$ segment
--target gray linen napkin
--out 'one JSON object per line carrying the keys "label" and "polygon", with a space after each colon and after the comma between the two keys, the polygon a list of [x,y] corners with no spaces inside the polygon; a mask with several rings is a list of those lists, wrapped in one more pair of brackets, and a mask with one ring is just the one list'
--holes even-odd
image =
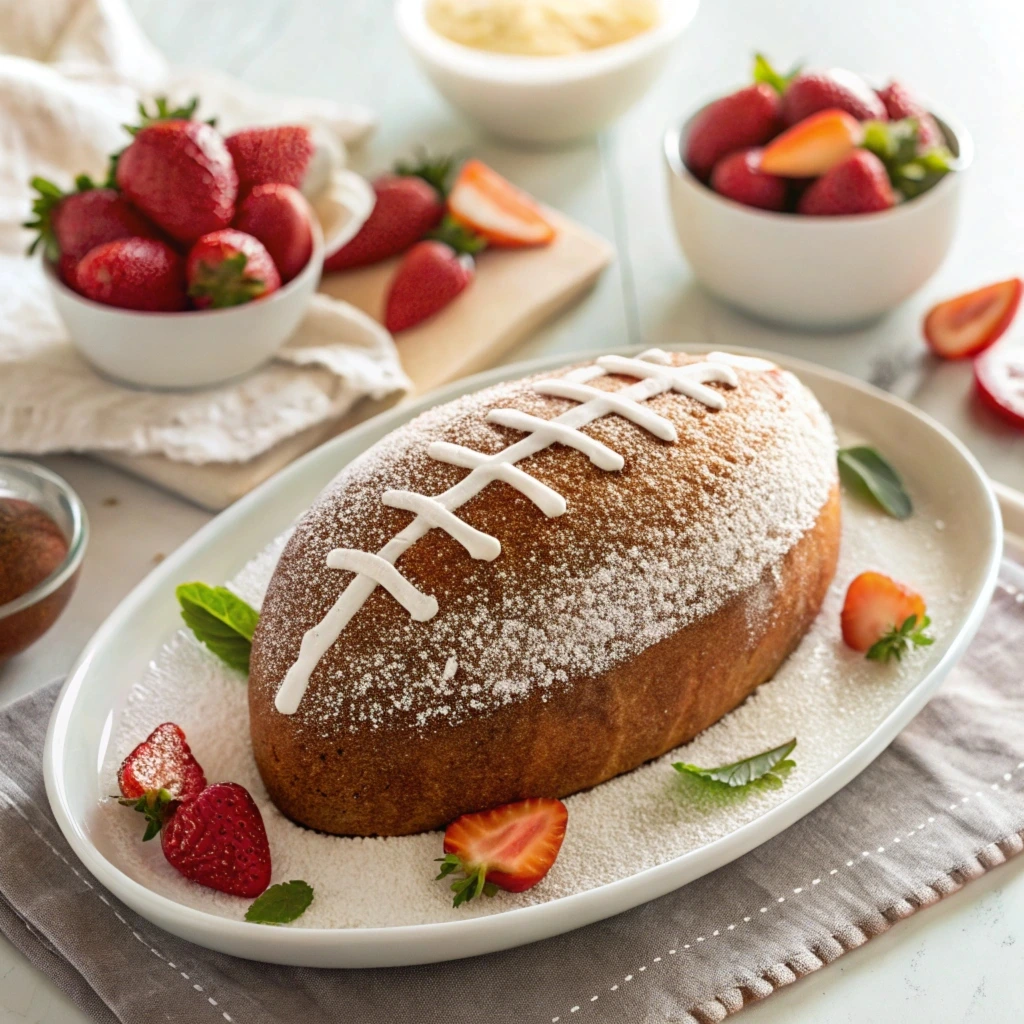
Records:
{"label": "gray linen napkin", "polygon": [[598,924],[530,946],[459,962],[402,969],[338,971],[275,967],[215,954],[163,933],[99,888],[76,861],[48,811],[40,768],[43,738],[57,686],[46,688],[0,712],[0,930],[99,1021],[147,1024],[151,1021],[321,1024],[325,1022],[439,1024],[656,1024],[709,1024],[830,962],[919,909],[930,905],[1024,848],[1024,699],[1016,654],[1024,628],[1024,571],[1005,562],[995,600],[973,645],[942,691],[881,757],[840,793],[779,836],[739,860],[667,896]]}

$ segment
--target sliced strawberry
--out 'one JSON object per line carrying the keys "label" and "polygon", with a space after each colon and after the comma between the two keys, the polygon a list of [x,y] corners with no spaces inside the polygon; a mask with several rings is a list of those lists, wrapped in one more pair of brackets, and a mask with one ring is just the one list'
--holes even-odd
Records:
{"label": "sliced strawberry", "polygon": [[761,168],[764,172],[785,177],[798,178],[817,176],[825,173],[852,153],[863,139],[863,129],[859,122],[849,114],[839,109],[829,109],[813,114],[780,134],[765,147],[761,159]]}
{"label": "sliced strawberry", "polygon": [[464,164],[448,197],[448,212],[456,221],[480,235],[490,244],[499,247],[522,247],[547,245],[555,238],[555,229],[545,217],[536,201],[478,159],[471,159]]}
{"label": "sliced strawberry", "polygon": [[1024,349],[1002,345],[991,349],[974,361],[975,380],[979,396],[985,405],[1015,427],[1024,430]]}
{"label": "sliced strawberry", "polygon": [[144,814],[148,823],[144,841],[153,838],[174,812],[177,803],[190,801],[207,786],[204,771],[192,753],[181,728],[174,723],[168,722],[160,725],[124,759],[118,771],[118,785],[123,797],[121,802]]}
{"label": "sliced strawberry", "polygon": [[845,643],[855,650],[865,652],[868,659],[886,661],[894,657],[898,660],[912,646],[927,646],[934,641],[923,632],[929,624],[925,603],[921,595],[881,573],[865,572],[854,579],[849,586],[841,614],[842,635]]}
{"label": "sliced strawberry", "polygon": [[459,254],[453,247],[442,241],[430,240],[417,243],[405,256],[395,272],[386,299],[384,324],[393,334],[408,329],[435,315],[457,297],[472,281],[475,273],[473,257],[467,253]]}
{"label": "sliced strawberry", "polygon": [[1024,283],[1018,278],[1010,278],[939,303],[929,311],[924,321],[923,330],[926,341],[936,354],[946,359],[959,359],[978,354],[998,340],[1013,321],[1021,300]]}
{"label": "sliced strawberry", "polygon": [[327,273],[369,265],[402,253],[411,247],[439,223],[444,213],[444,202],[436,188],[421,177],[413,175],[389,175],[377,178],[373,184],[376,201],[369,217],[354,237],[340,249],[325,259],[324,269]]}
{"label": "sliced strawberry", "polygon": [[162,848],[167,861],[186,877],[200,884],[225,893],[252,898],[263,892],[270,883],[272,866],[268,839],[260,811],[248,791],[238,783],[219,783],[207,787],[193,799],[179,805],[162,831]]}
{"label": "sliced strawberry", "polygon": [[225,144],[231,155],[238,176],[240,196],[257,185],[273,183],[287,184],[297,188],[301,187],[314,152],[314,147],[310,131],[304,126],[273,126],[245,129],[225,138]]}
{"label": "sliced strawberry", "polygon": [[452,904],[456,906],[481,894],[494,895],[495,887],[511,892],[522,892],[537,884],[548,873],[559,853],[564,837],[568,814],[566,807],[559,799],[533,798],[500,806],[489,810],[462,815],[446,828],[443,848],[446,856],[440,859],[442,865],[438,880],[458,870],[464,872],[464,877],[453,882],[450,889],[456,894]]}

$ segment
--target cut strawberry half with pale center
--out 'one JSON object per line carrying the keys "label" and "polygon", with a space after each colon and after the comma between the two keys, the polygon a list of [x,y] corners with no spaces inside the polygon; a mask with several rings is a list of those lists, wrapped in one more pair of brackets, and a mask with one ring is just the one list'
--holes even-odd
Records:
{"label": "cut strawberry half with pale center", "polygon": [[499,806],[490,810],[463,815],[451,824],[445,832],[444,851],[439,879],[461,869],[465,876],[452,882],[455,907],[481,894],[494,895],[496,887],[511,892],[522,892],[537,884],[548,872],[558,855],[564,837],[568,814],[565,805],[557,799],[535,798]]}
{"label": "cut strawberry half with pale center", "polygon": [[842,635],[845,643],[855,650],[864,652],[870,660],[888,661],[891,657],[899,660],[912,646],[928,646],[934,641],[923,632],[931,622],[926,615],[926,605],[921,595],[886,575],[876,572],[865,572],[856,577],[849,586],[841,614]]}
{"label": "cut strawberry half with pale center", "polygon": [[974,363],[975,379],[980,399],[992,410],[1014,426],[1024,430],[1024,348],[999,346],[987,352]]}
{"label": "cut strawberry half with pale center", "polygon": [[932,308],[925,318],[923,328],[926,341],[939,356],[950,359],[958,359],[978,354],[1000,338],[1013,320],[1019,306],[1024,286],[1019,278],[1011,278],[941,302]]}
{"label": "cut strawberry half with pale center", "polygon": [[454,219],[478,233],[494,246],[517,247],[545,245],[551,242],[555,235],[555,229],[544,216],[535,200],[520,190],[479,160],[471,159],[464,164],[448,197],[448,209]]}
{"label": "cut strawberry half with pale center", "polygon": [[782,133],[764,148],[759,165],[763,172],[784,177],[811,177],[821,175],[840,163],[862,142],[864,130],[862,125],[847,112],[837,109],[830,109],[813,114]]}

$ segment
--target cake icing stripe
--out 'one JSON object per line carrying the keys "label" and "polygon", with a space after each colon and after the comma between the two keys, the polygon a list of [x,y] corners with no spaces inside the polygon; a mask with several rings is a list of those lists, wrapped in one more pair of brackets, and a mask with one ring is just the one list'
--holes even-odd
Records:
{"label": "cake icing stripe", "polygon": [[[602,469],[613,471],[623,468],[623,457],[593,438],[578,429],[610,413],[603,393],[548,421],[516,410],[491,409],[486,416],[489,421],[528,431],[526,437],[490,456],[444,442],[432,442],[427,449],[430,457],[463,466],[476,461],[465,478],[432,500],[451,513],[497,478],[523,489],[539,507],[538,495],[550,504],[548,491],[557,496],[564,512],[564,498],[513,465],[558,442],[577,448]],[[416,619],[423,622],[437,613],[437,600],[421,593],[398,572],[393,562],[435,525],[419,514],[413,521],[375,555],[350,549],[336,549],[327,556],[327,567],[349,569],[357,573],[322,620],[303,635],[298,657],[288,670],[276,694],[275,707],[281,714],[294,714],[306,692],[313,669],[379,583]],[[705,361],[675,368],[666,354],[656,349],[643,353],[639,359],[616,356],[601,356],[595,365],[569,372],[565,379],[580,384],[609,373],[638,379],[615,394],[621,403],[638,403],[672,390],[714,409],[725,408],[725,397],[705,384],[714,382],[733,387],[739,385],[736,371],[724,363]]]}
{"label": "cake icing stripe", "polygon": [[599,468],[608,471],[617,471],[623,468],[624,458],[598,440],[583,433],[576,427],[553,420],[548,420],[513,409],[499,408],[488,411],[486,421],[526,432],[545,442],[545,447],[557,443],[571,447],[586,455],[591,462]]}
{"label": "cake icing stripe", "polygon": [[496,538],[477,529],[460,519],[437,499],[406,490],[388,490],[382,497],[382,501],[386,506],[409,511],[420,517],[432,527],[442,529],[461,545],[473,559],[493,561],[501,553],[501,544]]}
{"label": "cake icing stripe", "polygon": [[622,398],[619,394],[603,391],[585,384],[561,379],[541,380],[532,385],[533,390],[543,396],[562,398],[583,403],[593,400],[604,405],[608,413],[615,413],[643,428],[662,440],[674,442],[678,436],[675,426],[666,418],[636,401]]}

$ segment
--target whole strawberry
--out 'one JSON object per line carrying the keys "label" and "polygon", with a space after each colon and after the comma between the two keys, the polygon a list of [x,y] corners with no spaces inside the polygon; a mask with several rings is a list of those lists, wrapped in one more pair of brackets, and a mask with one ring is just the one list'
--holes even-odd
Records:
{"label": "whole strawberry", "polygon": [[142,311],[174,312],[187,308],[184,267],[181,256],[167,244],[159,240],[140,238],[124,238],[101,245],[89,251],[78,264],[75,273],[75,287],[86,297],[108,305]]}
{"label": "whole strawberry", "polygon": [[919,101],[900,82],[892,81],[877,94],[884,104],[890,120],[901,120],[905,118],[916,118],[918,125],[918,141],[920,149],[925,150],[944,144],[943,135],[935,119]]}
{"label": "whole strawberry", "polygon": [[474,275],[474,258],[467,253],[460,254],[444,241],[431,240],[419,242],[411,248],[397,268],[387,295],[384,322],[388,330],[395,333],[408,329],[433,316],[446,306],[472,282]]}
{"label": "whole strawberry", "polygon": [[781,211],[785,208],[787,197],[787,183],[783,178],[763,172],[760,168],[761,148],[751,148],[733,153],[719,161],[712,173],[710,184],[714,191],[744,205],[772,211]]}
{"label": "whole strawberry", "polygon": [[845,111],[858,120],[887,120],[888,116],[883,102],[861,77],[844,69],[833,69],[829,71],[808,71],[797,74],[787,85],[782,100],[782,115],[786,125],[791,126],[820,111],[828,109],[837,109]]}
{"label": "whole strawberry", "polygon": [[301,187],[314,152],[314,146],[309,129],[303,126],[275,126],[245,129],[227,137],[225,144],[232,157],[238,177],[240,196],[259,184],[278,183]]}
{"label": "whole strawberry", "polygon": [[895,205],[895,197],[886,168],[879,158],[867,150],[858,149],[809,186],[800,198],[797,209],[800,214],[819,216],[849,215],[883,211]]}
{"label": "whole strawberry", "polygon": [[177,806],[161,833],[162,848],[167,861],[184,876],[200,884],[225,893],[252,898],[262,893],[271,881],[271,859],[268,839],[260,811],[247,790],[237,783],[219,783],[207,787],[194,798]]}
{"label": "whole strawberry", "polygon": [[203,122],[172,119],[153,123],[139,130],[130,145],[118,156],[116,172],[117,184],[131,202],[177,241],[190,244],[200,236],[225,227],[231,222],[238,193],[238,178],[229,152],[220,136],[212,126]]}
{"label": "whole strawberry", "polygon": [[76,192],[65,193],[51,182],[39,177],[33,178],[30,185],[38,192],[32,208],[35,218],[24,225],[39,232],[28,249],[30,254],[42,245],[47,258],[53,261],[60,260],[63,267],[70,269],[93,248],[111,241],[129,237],[156,238],[159,231],[115,189],[96,187],[89,177],[83,175],[76,179]]}
{"label": "whole strawberry", "polygon": [[707,179],[720,159],[734,151],[763,144],[775,135],[781,126],[780,118],[781,102],[777,91],[767,84],[755,84],[715,101],[696,115],[692,123],[684,146],[683,159],[692,173],[703,180]]}
{"label": "whole strawberry", "polygon": [[302,194],[292,185],[273,183],[258,185],[240,202],[234,223],[235,228],[258,239],[268,251],[280,274],[282,282],[290,281],[305,267],[311,256],[313,247],[312,212]]}
{"label": "whole strawberry", "polygon": [[268,251],[260,241],[251,235],[235,229],[226,229],[202,235],[188,253],[185,268],[189,296],[198,308],[224,308],[239,305],[265,297],[278,289],[281,283],[280,275]]}
{"label": "whole strawberry", "polygon": [[345,245],[325,260],[324,271],[332,272],[373,264],[406,251],[440,223],[445,211],[446,184],[453,164],[449,158],[430,159],[424,155],[418,164],[398,163],[394,172],[379,176],[373,183],[376,201],[370,215],[357,234]]}

